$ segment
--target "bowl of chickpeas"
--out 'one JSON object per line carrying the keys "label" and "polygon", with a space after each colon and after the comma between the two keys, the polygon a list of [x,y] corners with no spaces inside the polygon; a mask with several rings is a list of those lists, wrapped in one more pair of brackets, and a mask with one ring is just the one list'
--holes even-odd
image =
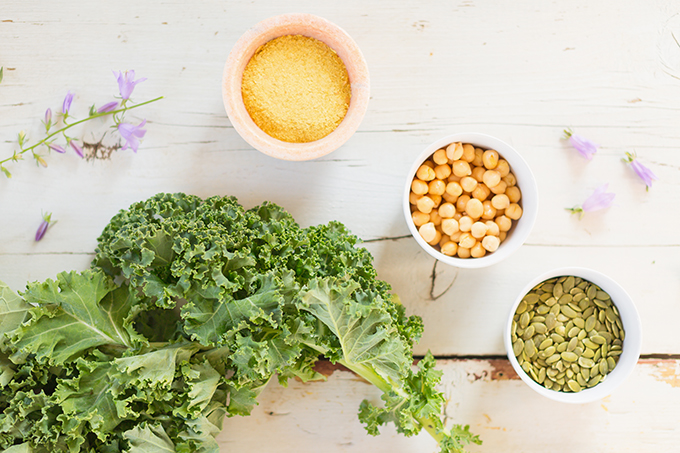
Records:
{"label": "bowl of chickpeas", "polygon": [[497,138],[482,133],[459,133],[444,137],[428,146],[416,159],[409,172],[404,191],[403,207],[407,224],[414,238],[428,254],[445,263],[462,268],[479,268],[496,264],[517,250],[527,239],[535,222],[538,209],[538,192],[535,179],[527,163],[513,147]]}

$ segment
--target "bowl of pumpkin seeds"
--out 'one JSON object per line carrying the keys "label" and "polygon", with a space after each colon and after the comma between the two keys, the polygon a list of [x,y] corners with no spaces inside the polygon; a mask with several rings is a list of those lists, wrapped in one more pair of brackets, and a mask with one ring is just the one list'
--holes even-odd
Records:
{"label": "bowl of pumpkin seeds", "polygon": [[598,400],[612,393],[630,374],[639,358],[641,346],[641,324],[638,312],[631,298],[619,284],[604,274],[587,268],[571,267],[552,270],[537,277],[526,285],[512,307],[504,336],[504,341],[510,362],[521,379],[538,393],[554,400],[572,403],[585,403]]}

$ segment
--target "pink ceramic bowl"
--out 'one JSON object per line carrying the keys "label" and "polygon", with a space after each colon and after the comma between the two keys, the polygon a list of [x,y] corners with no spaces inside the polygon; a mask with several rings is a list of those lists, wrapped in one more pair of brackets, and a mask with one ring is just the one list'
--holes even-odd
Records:
{"label": "pink ceramic bowl", "polygon": [[[285,14],[264,20],[247,31],[237,42],[231,51],[225,65],[222,84],[223,100],[227,114],[233,126],[245,141],[258,150],[272,157],[287,160],[298,161],[314,159],[326,155],[343,145],[356,131],[366,112],[369,96],[369,75],[366,63],[360,49],[345,31],[325,19],[309,14]],[[303,35],[321,41],[333,49],[342,60],[347,70],[351,86],[351,98],[349,108],[343,121],[334,131],[320,140],[304,143],[290,143],[273,138],[261,130],[252,120],[244,105],[241,90],[241,81],[245,67],[259,47],[271,40],[284,35]]]}

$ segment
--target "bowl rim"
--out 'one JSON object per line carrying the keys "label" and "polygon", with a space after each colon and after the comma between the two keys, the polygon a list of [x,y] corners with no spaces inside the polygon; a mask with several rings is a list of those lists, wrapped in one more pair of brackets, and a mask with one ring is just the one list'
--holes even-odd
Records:
{"label": "bowl rim", "polygon": [[[509,312],[503,334],[503,340],[508,358],[517,375],[534,391],[552,400],[565,403],[582,404],[597,401],[609,395],[626,380],[635,367],[640,356],[642,340],[642,328],[639,314],[633,300],[621,285],[610,277],[596,270],[584,267],[571,266],[556,268],[546,271],[531,279],[518,294]],[[545,388],[533,380],[520,366],[513,352],[511,336],[511,330],[512,320],[518,305],[527,293],[536,285],[550,278],[570,275],[579,277],[596,284],[610,295],[614,293],[612,300],[619,311],[626,333],[623,350],[616,368],[607,375],[607,379],[591,388],[585,389],[577,393],[560,392]]]}
{"label": "bowl rim", "polygon": [[[515,148],[506,142],[489,134],[477,132],[459,132],[444,136],[427,146],[414,161],[409,170],[403,192],[402,204],[405,220],[411,234],[421,247],[431,256],[438,260],[455,267],[473,269],[487,267],[497,263],[503,260],[519,249],[531,233],[537,217],[539,205],[537,182],[527,162]],[[487,149],[496,149],[503,159],[507,160],[517,179],[517,184],[522,193],[523,216],[513,226],[511,233],[496,251],[479,258],[469,258],[465,259],[444,255],[422,239],[411,217],[409,198],[411,183],[420,165],[437,150],[446,145],[455,142],[471,143]],[[520,170],[520,177],[516,171]]]}
{"label": "bowl rim", "polygon": [[[222,96],[226,112],[232,125],[243,139],[254,148],[272,157],[285,160],[300,161],[315,159],[328,154],[343,145],[357,130],[366,113],[370,94],[370,79],[365,58],[355,41],[340,27],[321,17],[305,13],[289,13],[275,16],[262,20],[244,33],[233,46],[225,63],[222,78]],[[343,61],[350,77],[351,94],[350,105],[342,123],[328,135],[318,140],[304,143],[294,143],[282,141],[268,135],[256,125],[246,110],[241,93],[241,82],[243,70],[256,50],[265,43],[277,37],[293,34],[309,36],[323,42],[334,50]]]}

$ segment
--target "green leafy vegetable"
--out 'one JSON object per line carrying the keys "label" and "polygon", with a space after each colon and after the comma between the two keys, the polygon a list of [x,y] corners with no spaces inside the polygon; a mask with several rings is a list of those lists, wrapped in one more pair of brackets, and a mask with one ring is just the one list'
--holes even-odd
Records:
{"label": "green leafy vegetable", "polygon": [[321,357],[342,364],[378,387],[383,393],[382,408],[363,401],[358,414],[370,434],[377,435],[381,425],[392,423],[408,437],[426,429],[439,443],[442,452],[461,452],[469,442],[481,443],[465,426],[444,427],[441,417],[444,398],[435,388],[441,376],[430,353],[414,368],[411,349],[422,333],[422,321],[407,315],[388,284],[378,279],[369,252],[357,246],[358,239],[338,222],[302,229],[286,211],[270,202],[246,211],[233,197],[201,198],[182,194],[160,194],[116,214],[101,235],[91,271],[62,273],[54,280],[29,284],[21,298],[0,284],[0,449],[15,452],[69,451],[142,453],[164,451],[218,453],[215,436],[220,432],[224,416],[249,415],[261,390],[275,376],[283,386],[291,377],[306,381],[324,378],[313,369]]}

